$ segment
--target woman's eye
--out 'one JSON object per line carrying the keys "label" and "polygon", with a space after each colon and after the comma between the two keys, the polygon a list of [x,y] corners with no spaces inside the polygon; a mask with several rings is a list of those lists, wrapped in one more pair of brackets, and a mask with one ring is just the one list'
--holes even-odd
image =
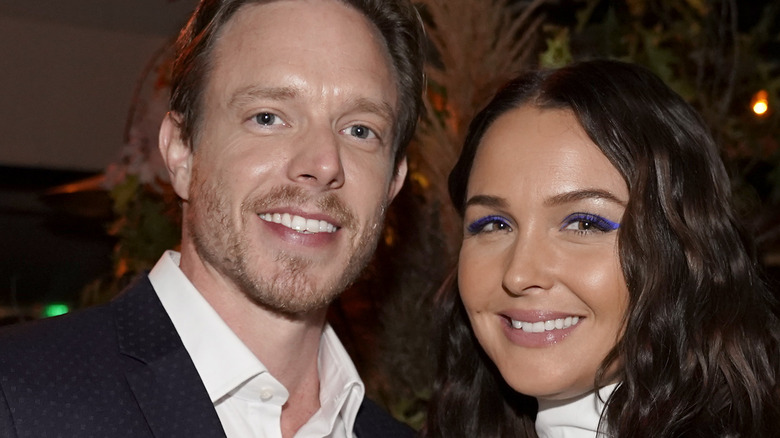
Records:
{"label": "woman's eye", "polygon": [[277,124],[282,123],[281,119],[276,115],[272,113],[267,112],[263,112],[254,116],[254,121],[260,125],[269,126]]}
{"label": "woman's eye", "polygon": [[619,228],[619,223],[613,222],[607,219],[597,215],[586,213],[574,213],[565,218],[561,227],[561,230],[573,231],[582,233],[597,232],[609,232]]}
{"label": "woman's eye", "polygon": [[370,139],[376,137],[375,133],[369,128],[363,125],[354,125],[347,128],[346,132],[350,135],[360,139]]}
{"label": "woman's eye", "polygon": [[500,216],[486,216],[475,221],[468,225],[467,230],[469,234],[474,235],[484,233],[490,233],[502,231],[511,231],[511,226],[507,220]]}

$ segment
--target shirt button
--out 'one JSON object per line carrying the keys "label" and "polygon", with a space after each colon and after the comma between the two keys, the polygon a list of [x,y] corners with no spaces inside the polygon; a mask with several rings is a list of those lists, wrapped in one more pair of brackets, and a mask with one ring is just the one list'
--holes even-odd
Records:
{"label": "shirt button", "polygon": [[265,388],[260,392],[260,397],[263,402],[267,402],[273,398],[273,394],[271,390],[267,388]]}

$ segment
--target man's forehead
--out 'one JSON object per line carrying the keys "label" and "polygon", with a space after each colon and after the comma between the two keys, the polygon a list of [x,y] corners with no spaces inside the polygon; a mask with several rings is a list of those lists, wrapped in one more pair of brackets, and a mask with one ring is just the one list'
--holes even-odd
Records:
{"label": "man's forehead", "polygon": [[[301,13],[301,6],[308,8],[308,0],[275,0],[268,2],[253,3],[242,7],[256,10],[246,11],[243,17],[232,17],[229,23],[222,29],[213,49],[210,76],[219,71],[222,77],[262,71],[262,77],[255,75],[253,80],[245,79],[238,90],[224,90],[237,97],[275,94],[277,98],[292,97],[305,89],[318,86],[307,82],[335,71],[350,80],[339,82],[331,77],[333,84],[340,87],[329,91],[341,93],[346,98],[355,99],[358,106],[380,113],[394,113],[398,96],[398,82],[395,68],[383,38],[374,25],[359,11],[344,2],[333,0],[317,0],[321,4],[337,5],[351,15],[340,18],[338,10],[328,6],[318,8],[342,22],[333,24],[350,24],[346,30],[333,31],[332,27],[318,24],[317,15]],[[387,96],[377,99],[376,90],[369,89],[377,81],[387,81],[378,90]],[[373,104],[371,100],[384,100],[383,108],[367,108]],[[355,13],[363,17],[363,26],[354,23]],[[308,28],[296,29],[291,27],[309,23]],[[371,38],[363,38],[366,32],[371,33]],[[284,8],[282,4],[292,4],[292,8]],[[278,11],[278,19],[271,17]]]}

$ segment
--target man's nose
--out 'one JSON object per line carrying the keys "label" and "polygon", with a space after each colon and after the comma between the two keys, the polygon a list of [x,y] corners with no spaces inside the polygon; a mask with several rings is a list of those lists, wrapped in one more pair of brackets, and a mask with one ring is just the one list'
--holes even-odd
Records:
{"label": "man's nose", "polygon": [[288,168],[288,178],[297,183],[327,189],[335,189],[341,187],[344,183],[345,177],[341,154],[341,149],[339,141],[339,133],[328,127],[311,126],[295,140],[294,149]]}

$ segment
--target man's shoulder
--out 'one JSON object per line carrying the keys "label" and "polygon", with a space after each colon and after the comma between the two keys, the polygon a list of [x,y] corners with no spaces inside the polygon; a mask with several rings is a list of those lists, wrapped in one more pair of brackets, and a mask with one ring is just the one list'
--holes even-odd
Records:
{"label": "man's shoulder", "polygon": [[[0,331],[0,396],[9,409],[25,420],[35,418],[49,411],[40,407],[45,403],[46,409],[59,412],[62,405],[80,406],[80,402],[86,402],[101,388],[105,386],[106,378],[110,377],[117,382],[121,367],[117,366],[114,330],[104,307],[81,310],[72,314],[6,327]],[[118,384],[109,389],[116,391]],[[4,430],[0,423],[0,436]],[[8,413],[0,412],[1,417]]]}
{"label": "man's shoulder", "polygon": [[[7,356],[7,353],[18,353],[33,354],[51,349],[61,350],[72,344],[80,344],[91,339],[106,339],[105,331],[111,329],[111,324],[108,323],[109,318],[106,306],[102,305],[92,308],[80,310],[71,314],[3,327],[0,331],[0,356]],[[15,361],[24,358],[16,355]]]}
{"label": "man's shoulder", "polygon": [[142,277],[110,303],[62,316],[4,329],[0,334],[0,436],[38,437],[43,436],[99,436],[122,437],[157,436],[224,436],[209,396],[166,313],[146,277]]}
{"label": "man's shoulder", "polygon": [[[86,358],[103,353],[108,349],[116,349],[117,336],[116,331],[116,301],[76,311],[72,313],[50,318],[3,327],[0,331],[0,367],[6,367],[12,363],[16,367],[39,364],[43,361],[49,362],[82,356]],[[130,289],[138,289],[138,285],[134,284]],[[119,300],[125,299],[121,295]]]}
{"label": "man's shoulder", "polygon": [[365,397],[357,414],[355,428],[355,432],[358,438],[392,438],[415,437],[415,431],[407,425],[399,421],[393,417],[376,403]]}

